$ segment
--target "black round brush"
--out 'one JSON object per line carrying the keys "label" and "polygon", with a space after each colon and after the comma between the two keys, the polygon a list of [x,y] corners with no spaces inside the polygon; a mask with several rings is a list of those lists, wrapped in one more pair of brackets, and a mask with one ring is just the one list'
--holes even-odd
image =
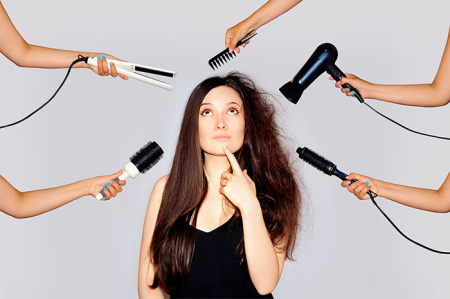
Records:
{"label": "black round brush", "polygon": [[[150,141],[139,150],[135,154],[131,156],[130,161],[124,165],[124,170],[123,174],[114,180],[118,183],[128,177],[134,178],[140,174],[138,173],[144,173],[146,172],[159,162],[159,161],[163,156],[163,151],[161,147],[155,142]],[[96,198],[100,200],[106,195],[102,189]]]}
{"label": "black round brush", "polygon": [[[348,175],[338,170],[336,165],[322,156],[307,148],[303,148],[299,147],[296,152],[298,153],[300,158],[309,164],[328,175],[333,175],[339,178],[344,181]],[[370,194],[375,198],[377,194],[369,190]],[[356,180],[351,180],[351,183],[358,181]]]}

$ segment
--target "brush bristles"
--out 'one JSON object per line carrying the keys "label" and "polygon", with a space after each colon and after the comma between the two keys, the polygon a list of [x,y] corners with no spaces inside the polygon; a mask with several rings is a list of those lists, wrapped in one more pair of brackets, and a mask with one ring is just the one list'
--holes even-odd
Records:
{"label": "brush bristles", "polygon": [[163,151],[161,147],[155,142],[150,141],[130,158],[130,161],[134,164],[141,174],[146,172],[159,162],[159,161],[163,156]]}
{"label": "brush bristles", "polygon": [[307,148],[303,148],[299,147],[297,150],[297,154],[298,153],[300,158],[309,164],[326,174],[331,175],[335,166],[335,164],[318,154],[312,151]]}

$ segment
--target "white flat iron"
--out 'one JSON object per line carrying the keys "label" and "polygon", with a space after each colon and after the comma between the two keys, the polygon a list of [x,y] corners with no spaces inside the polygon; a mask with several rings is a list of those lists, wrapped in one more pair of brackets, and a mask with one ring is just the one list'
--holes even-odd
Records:
{"label": "white flat iron", "polygon": [[[148,73],[158,75],[170,77],[175,77],[177,72],[156,68],[150,67],[133,63],[126,62],[114,60],[106,59],[109,70],[111,61],[116,67],[118,73],[143,82],[159,87],[163,88],[167,90],[172,90],[172,86],[170,84],[148,77],[144,75],[133,72],[136,71]],[[97,66],[98,58],[89,57],[87,60],[88,65]]]}

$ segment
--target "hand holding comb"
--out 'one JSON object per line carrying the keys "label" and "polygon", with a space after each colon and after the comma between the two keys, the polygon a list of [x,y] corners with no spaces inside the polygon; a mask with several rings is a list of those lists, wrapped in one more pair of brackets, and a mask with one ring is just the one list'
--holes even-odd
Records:
{"label": "hand holding comb", "polygon": [[[213,70],[218,69],[221,65],[220,63],[224,64],[230,60],[232,60],[229,58],[234,58],[233,55],[236,56],[235,50],[231,53],[229,53],[229,48],[227,48],[209,60],[208,63],[212,68]],[[247,42],[258,33],[252,33],[256,30],[254,30],[250,32],[236,44],[236,48]]]}

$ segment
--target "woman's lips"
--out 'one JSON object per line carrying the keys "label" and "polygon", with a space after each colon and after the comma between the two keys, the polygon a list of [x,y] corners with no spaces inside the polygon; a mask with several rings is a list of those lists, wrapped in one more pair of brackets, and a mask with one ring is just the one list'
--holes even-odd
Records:
{"label": "woman's lips", "polygon": [[231,136],[224,134],[217,134],[219,135],[215,135],[213,138],[214,140],[219,141],[226,141],[230,139],[231,137]]}

